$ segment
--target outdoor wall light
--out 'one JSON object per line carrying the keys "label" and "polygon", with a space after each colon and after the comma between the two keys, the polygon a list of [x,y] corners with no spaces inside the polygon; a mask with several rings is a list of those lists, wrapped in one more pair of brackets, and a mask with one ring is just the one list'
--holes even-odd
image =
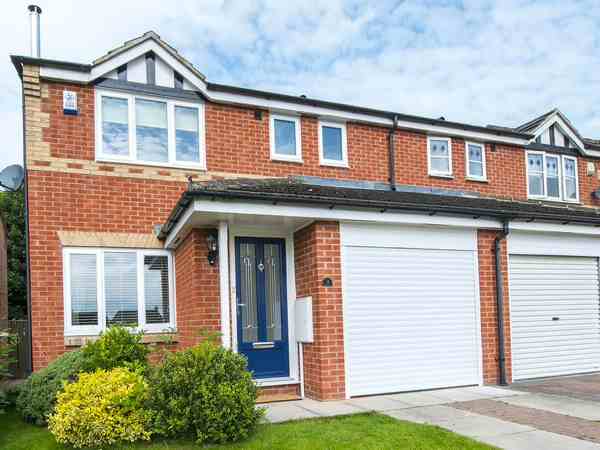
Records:
{"label": "outdoor wall light", "polygon": [[214,233],[209,233],[206,239],[208,252],[207,257],[209,265],[214,265],[216,261],[218,253],[218,240]]}

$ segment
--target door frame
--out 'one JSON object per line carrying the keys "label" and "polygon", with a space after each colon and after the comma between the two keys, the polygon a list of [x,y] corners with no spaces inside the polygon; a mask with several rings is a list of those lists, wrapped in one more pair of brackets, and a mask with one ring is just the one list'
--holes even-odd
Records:
{"label": "door frame", "polygon": [[235,238],[240,237],[273,238],[285,239],[286,267],[287,315],[289,355],[289,377],[279,378],[267,378],[254,380],[260,386],[270,386],[292,384],[299,382],[298,354],[295,333],[294,307],[296,297],[294,251],[294,235],[293,231],[275,228],[271,229],[263,226],[243,226],[229,225],[229,255],[230,293],[231,329],[232,347],[233,351],[238,352],[237,320],[237,305],[237,299],[235,247]]}

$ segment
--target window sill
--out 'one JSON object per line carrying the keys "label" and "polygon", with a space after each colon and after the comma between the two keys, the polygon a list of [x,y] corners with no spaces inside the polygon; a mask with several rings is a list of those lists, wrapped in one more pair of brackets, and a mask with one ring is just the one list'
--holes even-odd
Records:
{"label": "window sill", "polygon": [[567,200],[555,199],[544,197],[528,197],[528,201],[539,202],[550,203],[554,204],[567,205],[582,205],[582,203],[578,200]]}
{"label": "window sill", "polygon": [[349,166],[347,162],[324,161],[321,161],[320,164],[321,166],[326,167],[338,168],[345,169],[349,169]]}
{"label": "window sill", "polygon": [[454,179],[454,176],[450,174],[444,174],[428,173],[429,177],[436,178],[450,179]]}
{"label": "window sill", "polygon": [[207,171],[206,166],[201,164],[193,164],[171,163],[161,163],[151,162],[137,161],[126,159],[113,158],[103,157],[97,157],[95,162],[99,163],[122,164],[129,165],[144,166],[156,168],[173,169],[183,169],[190,170]]}
{"label": "window sill", "polygon": [[465,180],[473,182],[488,183],[489,183],[489,180],[487,178],[483,178],[471,177],[467,176],[466,178],[465,176]]}
{"label": "window sill", "polygon": [[[178,333],[145,333],[142,338],[142,342],[145,344],[150,344],[172,342],[179,342],[179,337]],[[67,347],[81,347],[90,342],[96,341],[99,337],[99,335],[74,335],[70,336],[64,335],[64,345]]]}
{"label": "window sill", "polygon": [[271,158],[272,161],[277,162],[292,163],[299,164],[303,164],[303,160],[301,159],[294,159],[290,158],[290,159],[282,157],[277,157],[279,156],[272,155]]}

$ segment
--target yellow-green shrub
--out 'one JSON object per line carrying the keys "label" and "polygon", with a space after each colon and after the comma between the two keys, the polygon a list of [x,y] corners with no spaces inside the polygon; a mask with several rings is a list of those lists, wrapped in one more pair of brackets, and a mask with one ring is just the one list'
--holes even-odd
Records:
{"label": "yellow-green shrub", "polygon": [[125,368],[116,368],[109,371],[101,370],[91,373],[82,373],[75,383],[67,384],[57,398],[57,402],[54,412],[49,419],[49,429],[59,443],[80,447],[111,445],[123,441],[150,440],[149,428],[149,412],[143,407],[147,397],[147,386],[142,376]]}

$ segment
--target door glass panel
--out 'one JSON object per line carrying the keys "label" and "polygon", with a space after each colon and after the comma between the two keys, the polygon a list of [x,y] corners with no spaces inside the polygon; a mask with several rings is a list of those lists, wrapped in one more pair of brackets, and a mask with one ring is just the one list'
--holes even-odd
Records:
{"label": "door glass panel", "polygon": [[256,281],[256,245],[243,242],[240,246],[240,290],[239,294],[240,298],[241,317],[242,337],[242,342],[249,343],[258,341],[258,311]]}
{"label": "door glass panel", "polygon": [[266,329],[268,341],[278,341],[282,339],[281,306],[281,255],[280,246],[275,244],[264,244],[265,271],[265,290],[266,312]]}

